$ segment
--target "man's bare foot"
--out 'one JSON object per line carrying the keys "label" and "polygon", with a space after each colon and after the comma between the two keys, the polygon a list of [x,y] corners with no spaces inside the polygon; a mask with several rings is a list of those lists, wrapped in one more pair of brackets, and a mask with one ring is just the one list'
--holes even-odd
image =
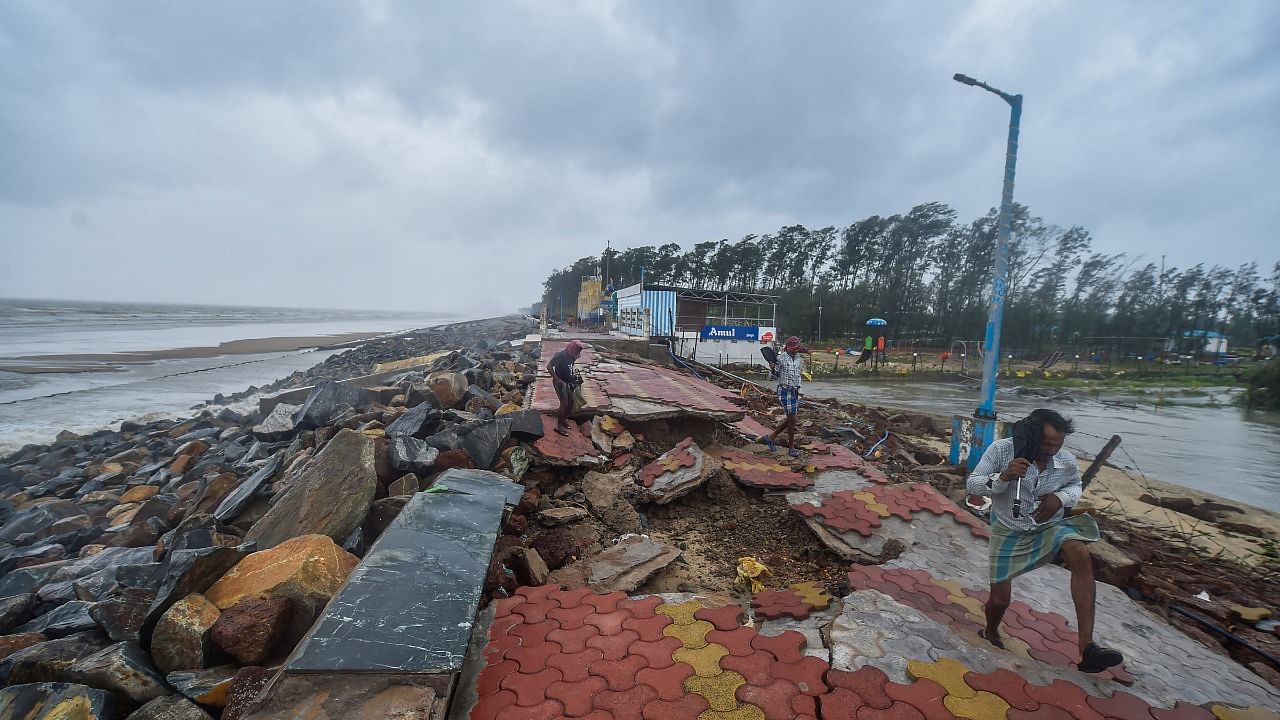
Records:
{"label": "man's bare foot", "polygon": [[979,637],[987,639],[989,643],[995,647],[1005,650],[1005,646],[998,632],[999,631],[991,631],[987,629],[981,629],[978,633]]}

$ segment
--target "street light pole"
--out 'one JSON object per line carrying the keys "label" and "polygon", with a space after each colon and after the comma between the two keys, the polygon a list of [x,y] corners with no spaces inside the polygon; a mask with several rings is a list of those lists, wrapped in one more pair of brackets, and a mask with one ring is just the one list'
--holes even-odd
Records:
{"label": "street light pole", "polygon": [[818,307],[819,314],[818,321],[818,325],[817,340],[821,343],[822,335],[822,307],[820,304]]}
{"label": "street light pole", "polygon": [[958,73],[952,78],[960,83],[981,88],[999,96],[1009,104],[1011,109],[1005,164],[1001,206],[998,222],[997,245],[991,284],[986,331],[984,340],[983,373],[980,403],[974,415],[976,419],[968,462],[970,468],[976,466],[986,448],[995,440],[996,420],[995,399],[1000,349],[1000,341],[1007,279],[1013,208],[1013,192],[1020,119],[1023,99],[1021,94],[1011,95],[980,81]]}

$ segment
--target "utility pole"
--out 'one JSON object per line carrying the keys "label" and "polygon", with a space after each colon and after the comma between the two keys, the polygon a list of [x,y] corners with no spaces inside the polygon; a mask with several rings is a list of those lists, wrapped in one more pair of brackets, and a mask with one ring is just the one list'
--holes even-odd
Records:
{"label": "utility pole", "polygon": [[1009,251],[1013,209],[1013,193],[1020,120],[1023,96],[1019,94],[1010,94],[957,72],[953,79],[960,83],[980,88],[997,95],[1009,104],[1011,111],[1008,134],[1000,212],[998,221],[997,244],[989,297],[988,318],[984,339],[983,374],[980,403],[974,414],[975,420],[968,458],[968,466],[972,469],[978,462],[988,446],[996,440],[996,422],[995,399],[1000,351],[1000,339],[1007,282]]}

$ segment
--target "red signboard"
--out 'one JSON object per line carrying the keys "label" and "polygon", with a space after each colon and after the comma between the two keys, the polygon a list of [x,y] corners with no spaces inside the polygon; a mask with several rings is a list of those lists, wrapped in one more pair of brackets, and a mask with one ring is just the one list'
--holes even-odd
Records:
{"label": "red signboard", "polygon": [[774,333],[766,331],[761,337],[761,342],[772,342],[774,339]]}

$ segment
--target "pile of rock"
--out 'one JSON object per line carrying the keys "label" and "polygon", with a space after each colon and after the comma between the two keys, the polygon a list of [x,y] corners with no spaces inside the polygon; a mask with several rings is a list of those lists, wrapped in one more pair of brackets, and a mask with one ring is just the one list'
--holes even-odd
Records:
{"label": "pile of rock", "polygon": [[368,548],[415,492],[428,489],[441,472],[457,467],[501,470],[518,479],[528,465],[522,442],[542,437],[542,418],[519,407],[537,358],[485,342],[441,356],[431,368],[396,377],[387,386],[364,390],[333,382],[318,383],[300,406],[278,405],[264,416],[250,418],[225,410],[188,420],[122,424],[121,430],[65,439],[46,447],[26,447],[0,465],[0,685],[0,716],[56,717],[74,707],[75,717],[196,718],[235,718],[294,648]]}

